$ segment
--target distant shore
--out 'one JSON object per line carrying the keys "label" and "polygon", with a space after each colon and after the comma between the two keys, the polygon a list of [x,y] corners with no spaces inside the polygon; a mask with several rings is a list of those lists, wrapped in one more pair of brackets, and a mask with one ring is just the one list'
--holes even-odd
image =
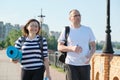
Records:
{"label": "distant shore", "polygon": [[[114,49],[113,52],[114,50],[114,54],[120,54],[120,49]],[[96,53],[102,53],[102,50],[96,50]]]}

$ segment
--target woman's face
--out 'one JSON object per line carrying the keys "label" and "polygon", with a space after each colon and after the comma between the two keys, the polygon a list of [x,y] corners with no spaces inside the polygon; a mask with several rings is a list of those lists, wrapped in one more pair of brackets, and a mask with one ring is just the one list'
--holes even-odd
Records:
{"label": "woman's face", "polygon": [[37,34],[37,33],[39,30],[39,26],[37,22],[34,21],[30,23],[27,27],[28,32],[31,34]]}

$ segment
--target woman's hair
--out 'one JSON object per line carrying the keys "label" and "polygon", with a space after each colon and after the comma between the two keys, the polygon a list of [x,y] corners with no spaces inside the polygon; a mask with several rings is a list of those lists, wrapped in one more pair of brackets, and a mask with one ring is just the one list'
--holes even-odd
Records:
{"label": "woman's hair", "polygon": [[30,19],[25,25],[22,30],[23,36],[27,37],[29,34],[28,30],[27,29],[27,28],[31,22],[37,22],[38,24],[39,29],[37,33],[35,34],[39,34],[40,30],[40,24],[38,20],[34,19]]}

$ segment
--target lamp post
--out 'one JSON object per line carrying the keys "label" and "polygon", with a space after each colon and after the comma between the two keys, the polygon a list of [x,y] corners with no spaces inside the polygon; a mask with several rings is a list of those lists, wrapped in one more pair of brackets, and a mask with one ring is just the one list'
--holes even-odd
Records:
{"label": "lamp post", "polygon": [[110,26],[110,0],[107,0],[107,25],[105,33],[106,31],[106,39],[103,49],[103,53],[112,54],[114,53],[111,42],[111,38],[110,31],[111,33]]}
{"label": "lamp post", "polygon": [[40,21],[41,33],[41,37],[42,35],[42,26],[44,19],[45,15],[42,14],[42,8],[41,11],[41,15],[37,16],[40,17]]}

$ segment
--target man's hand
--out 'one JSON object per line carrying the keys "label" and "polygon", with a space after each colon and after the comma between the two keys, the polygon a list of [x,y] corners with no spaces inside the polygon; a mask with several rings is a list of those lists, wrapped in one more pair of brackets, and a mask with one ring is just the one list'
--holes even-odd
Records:
{"label": "man's hand", "polygon": [[82,52],[82,48],[79,46],[72,46],[72,48],[73,52],[80,53]]}

